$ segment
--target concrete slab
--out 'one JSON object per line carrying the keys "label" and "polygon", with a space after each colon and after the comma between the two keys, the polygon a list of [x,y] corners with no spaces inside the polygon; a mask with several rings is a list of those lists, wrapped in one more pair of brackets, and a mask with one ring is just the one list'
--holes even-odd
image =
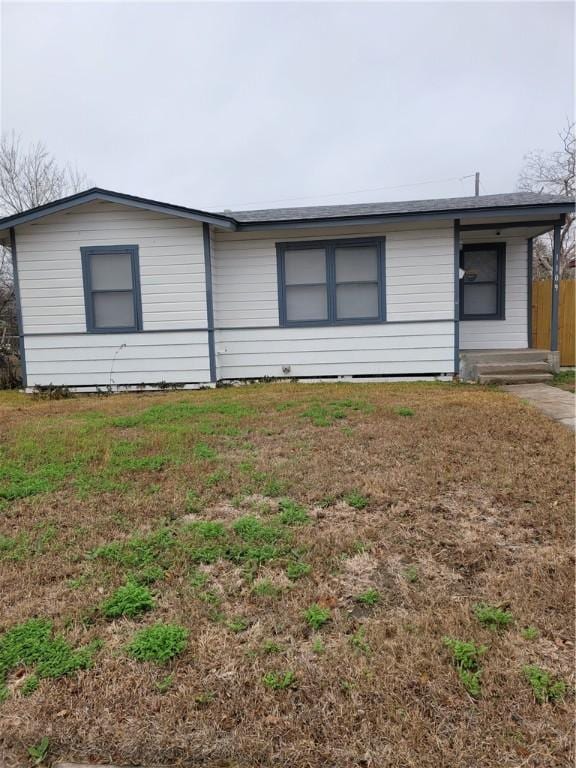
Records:
{"label": "concrete slab", "polygon": [[576,397],[573,393],[545,384],[518,384],[502,386],[502,390],[528,402],[553,419],[576,432]]}

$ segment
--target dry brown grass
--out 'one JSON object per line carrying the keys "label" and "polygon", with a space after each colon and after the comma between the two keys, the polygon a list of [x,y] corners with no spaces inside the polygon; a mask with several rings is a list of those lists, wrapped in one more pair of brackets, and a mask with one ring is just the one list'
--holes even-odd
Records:
{"label": "dry brown grass", "polygon": [[[139,456],[166,454],[174,459],[161,470],[124,472],[125,487],[78,494],[72,473],[52,490],[5,503],[0,515],[0,535],[27,534],[31,543],[21,559],[0,558],[1,632],[33,616],[49,617],[74,645],[99,637],[104,641],[93,668],[59,680],[44,680],[30,697],[16,691],[0,708],[0,760],[13,767],[26,762],[27,747],[48,735],[51,759],[138,764],[233,766],[417,768],[511,766],[551,767],[572,765],[572,694],[556,704],[538,705],[520,672],[524,664],[538,664],[573,685],[573,446],[571,433],[515,399],[488,389],[445,385],[264,385],[229,390],[36,402],[14,395],[0,398],[0,431],[7,461],[44,443],[62,460],[94,450],[81,472],[103,474],[119,441],[139,441]],[[222,520],[228,525],[247,511],[272,520],[278,501],[261,495],[270,476],[283,484],[283,493],[308,507],[312,523],[291,529],[313,571],[306,577],[291,583],[281,562],[270,562],[257,573],[282,589],[281,597],[257,597],[241,568],[225,560],[199,567],[211,577],[207,588],[219,595],[222,618],[242,616],[249,621],[247,630],[234,634],[190,586],[190,564],[180,557],[154,587],[158,607],[141,619],[108,622],[92,610],[124,579],[121,567],[85,557],[92,548],[179,521],[187,515],[186,492],[195,489],[205,502],[198,519]],[[185,624],[191,632],[186,652],[164,667],[128,660],[122,648],[137,628],[160,619]],[[252,410],[241,416],[212,415],[178,421],[179,432],[153,425],[112,426],[110,418],[140,413],[151,406],[178,402],[240,405]],[[483,665],[483,696],[475,702],[463,689],[441,640],[447,635],[489,644]],[[508,606],[515,618],[514,626],[499,635],[478,625],[470,608],[479,601]],[[372,410],[344,408],[344,417],[321,427],[302,415],[311,405],[348,399],[372,406]],[[332,620],[315,634],[308,628],[302,613],[313,602],[331,608]],[[293,670],[298,685],[275,692],[261,684],[264,672]],[[370,500],[366,509],[355,510],[341,499],[354,488]],[[373,607],[361,605],[354,598],[370,587],[378,590],[382,599]],[[214,460],[193,458],[198,441],[207,444],[219,454]],[[38,521],[53,526],[54,538],[38,546]],[[350,639],[363,626],[369,653],[354,648]],[[80,431],[96,411],[104,418],[88,437]],[[523,640],[521,628],[537,626],[539,639]],[[283,649],[277,654],[263,653],[263,644],[271,639]],[[155,685],[171,672],[173,685],[163,694]],[[324,653],[312,652],[315,637],[323,638]],[[396,407],[412,407],[413,417],[398,416]]]}

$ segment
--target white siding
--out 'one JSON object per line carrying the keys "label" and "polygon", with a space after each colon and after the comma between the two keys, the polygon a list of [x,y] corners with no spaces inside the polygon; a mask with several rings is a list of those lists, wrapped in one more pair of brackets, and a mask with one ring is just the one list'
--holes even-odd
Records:
{"label": "white siding", "polygon": [[[215,232],[213,261],[215,318],[216,331],[216,354],[219,378],[233,378],[273,376],[329,376],[449,373],[453,371],[453,322],[453,313],[453,238],[451,225],[444,223],[420,228],[406,226],[309,229],[244,233],[219,231]],[[279,328],[276,254],[276,242],[368,236],[386,236],[386,297],[388,324],[307,328]],[[282,372],[283,365],[291,367],[288,375]]]}
{"label": "white siding", "polygon": [[206,328],[206,309],[202,225],[196,222],[110,203],[90,203],[18,228],[17,233],[18,264],[24,333],[75,333],[86,331],[80,250],[81,246],[134,244],[139,245],[143,330]]}
{"label": "white siding", "polygon": [[[528,347],[527,314],[528,308],[527,271],[527,239],[509,237],[506,241],[505,298],[505,320],[495,320],[461,321],[460,326],[460,349],[511,349]],[[486,241],[486,234],[479,233],[466,233],[464,243]],[[495,238],[489,238],[491,242]]]}
{"label": "white siding", "polygon": [[436,226],[417,227],[405,225],[385,227],[369,227],[281,230],[274,232],[216,232],[214,240],[213,274],[215,327],[279,326],[276,255],[276,243],[293,240],[326,239],[350,237],[386,236],[387,318],[391,321],[443,319],[453,319],[453,237],[451,225],[444,223]]}
{"label": "white siding", "polygon": [[[90,203],[17,229],[17,255],[24,331],[28,386],[55,384],[71,386],[99,386],[165,382],[193,383],[209,381],[203,241],[201,223],[110,203]],[[84,246],[136,244],[139,248],[143,333],[109,334],[85,334],[86,326],[80,248]]]}
{"label": "white siding", "polygon": [[[296,377],[316,377],[331,376],[417,374],[451,373],[453,369],[453,322],[394,323],[376,325],[311,328],[285,328],[233,329],[216,332],[216,354],[219,376],[224,379],[291,376]],[[290,367],[288,372],[282,371],[285,366]]]}
{"label": "white siding", "polygon": [[55,384],[72,387],[93,386],[153,384],[164,381],[170,383],[204,383],[210,381],[207,333],[203,331],[164,332],[116,334],[45,335],[25,337],[25,345],[28,386]]}

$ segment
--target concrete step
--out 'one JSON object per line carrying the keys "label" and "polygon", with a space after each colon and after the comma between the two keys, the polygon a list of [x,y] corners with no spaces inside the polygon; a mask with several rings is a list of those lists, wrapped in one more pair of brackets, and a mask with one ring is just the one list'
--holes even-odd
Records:
{"label": "concrete step", "polygon": [[552,373],[549,364],[544,361],[518,362],[510,362],[504,361],[497,363],[478,363],[476,366],[477,375],[512,374],[541,374]]}
{"label": "concrete step", "polygon": [[544,383],[552,380],[554,376],[550,373],[508,373],[506,374],[483,374],[478,376],[478,383],[483,384],[509,384],[532,383]]}
{"label": "concrete step", "polygon": [[546,362],[550,353],[548,350],[527,349],[523,350],[488,350],[484,351],[480,350],[465,350],[461,351],[461,357],[469,362],[478,364],[487,363],[510,362]]}

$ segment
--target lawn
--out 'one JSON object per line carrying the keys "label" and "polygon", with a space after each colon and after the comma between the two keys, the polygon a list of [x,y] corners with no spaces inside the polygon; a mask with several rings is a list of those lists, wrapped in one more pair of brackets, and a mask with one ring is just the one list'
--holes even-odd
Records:
{"label": "lawn", "polygon": [[575,392],[576,376],[576,369],[570,369],[566,368],[555,374],[552,384],[555,386],[570,392]]}
{"label": "lawn", "polygon": [[572,765],[573,653],[573,435],[517,399],[488,387],[424,384],[263,384],[240,388],[43,401],[0,392],[0,763],[12,768],[46,753],[46,761],[288,768],[554,766]]}

